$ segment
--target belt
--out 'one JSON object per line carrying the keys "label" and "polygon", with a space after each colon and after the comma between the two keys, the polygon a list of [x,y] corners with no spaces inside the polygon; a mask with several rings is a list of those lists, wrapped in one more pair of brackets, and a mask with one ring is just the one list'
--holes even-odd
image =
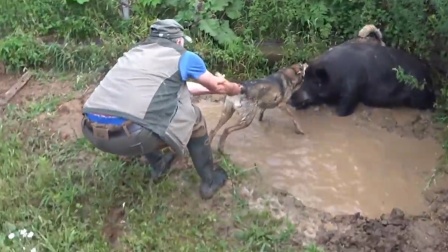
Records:
{"label": "belt", "polygon": [[85,116],[84,115],[83,121],[83,125],[87,126],[88,129],[92,130],[94,136],[101,139],[109,139],[110,137],[122,135],[123,133],[127,135],[128,136],[130,136],[130,132],[129,128],[133,126],[140,126],[130,121],[125,121],[122,125],[104,124],[96,123],[91,121]]}
{"label": "belt", "polygon": [[[129,120],[120,125],[105,124],[101,124],[90,121],[85,115],[83,121],[83,125],[86,125],[88,129],[92,130],[94,137],[107,140],[111,137],[118,136],[122,135],[123,133],[130,137],[130,132],[129,130],[136,126],[141,128],[141,126],[130,121]],[[164,153],[172,151],[171,147],[164,142],[165,141],[160,141],[159,149]]]}

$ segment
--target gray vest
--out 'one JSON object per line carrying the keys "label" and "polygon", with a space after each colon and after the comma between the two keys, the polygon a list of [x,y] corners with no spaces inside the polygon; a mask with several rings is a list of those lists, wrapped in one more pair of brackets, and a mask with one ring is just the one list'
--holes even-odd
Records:
{"label": "gray vest", "polygon": [[158,135],[177,152],[182,154],[186,154],[186,146],[190,138],[197,116],[191,101],[191,96],[186,84],[181,78],[179,70],[179,61],[181,56],[186,50],[182,47],[168,40],[162,39],[154,39],[133,48],[120,57],[114,67],[110,70],[91,95],[84,105],[83,112],[88,113],[104,114],[121,117],[132,121],[152,131]]}

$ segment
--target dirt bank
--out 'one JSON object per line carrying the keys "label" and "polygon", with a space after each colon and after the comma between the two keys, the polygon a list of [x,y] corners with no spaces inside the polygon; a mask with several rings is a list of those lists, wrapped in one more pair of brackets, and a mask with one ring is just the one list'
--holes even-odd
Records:
{"label": "dirt bank", "polygon": [[327,251],[420,251],[431,252],[448,251],[448,190],[442,190],[429,193],[427,197],[429,211],[418,215],[407,215],[396,207],[389,214],[384,214],[379,218],[368,218],[358,214],[338,215],[334,216],[322,211],[308,207],[287,193],[282,191],[265,192],[261,195],[255,193],[250,189],[244,188],[240,193],[247,198],[252,209],[262,210],[268,208],[276,218],[288,217],[298,229],[293,241],[303,244],[316,243],[321,246]]}
{"label": "dirt bank", "polygon": [[325,221],[323,226],[320,229],[317,236],[317,243],[323,245],[327,251],[423,251],[427,252],[434,251],[448,251],[448,229],[447,224],[448,218],[448,190],[443,190],[432,194],[430,201],[430,212],[419,215],[406,215],[399,209],[395,208],[389,214],[385,214],[377,219],[369,219],[358,214],[337,216]]}

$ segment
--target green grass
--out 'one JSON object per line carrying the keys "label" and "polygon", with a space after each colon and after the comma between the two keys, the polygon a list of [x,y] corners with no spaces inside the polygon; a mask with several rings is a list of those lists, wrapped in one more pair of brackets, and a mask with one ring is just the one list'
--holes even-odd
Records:
{"label": "green grass", "polygon": [[[254,212],[249,209],[246,201],[237,193],[240,186],[251,183],[251,174],[236,167],[228,160],[223,159],[222,163],[233,181],[210,201],[202,201],[198,194],[199,179],[193,168],[174,172],[160,184],[155,185],[149,182],[149,168],[137,162],[127,163],[114,156],[98,151],[84,139],[66,142],[60,140],[57,136],[48,133],[47,127],[32,120],[41,113],[53,112],[64,99],[55,95],[49,95],[24,105],[26,107],[9,106],[3,114],[0,129],[0,251],[21,251],[24,246],[28,252],[34,247],[39,251],[203,251],[320,251],[315,245],[303,249],[291,241],[296,229],[286,220],[275,220],[266,212]],[[32,239],[9,239],[7,235],[25,228],[35,234]]]}

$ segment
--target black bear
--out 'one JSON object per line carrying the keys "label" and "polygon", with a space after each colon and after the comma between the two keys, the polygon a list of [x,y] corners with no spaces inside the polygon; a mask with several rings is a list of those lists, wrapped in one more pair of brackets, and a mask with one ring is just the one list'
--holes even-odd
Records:
{"label": "black bear", "polygon": [[[327,51],[311,62],[306,70],[303,84],[291,97],[290,104],[299,110],[312,105],[318,105],[323,103],[336,105],[336,113],[340,116],[347,116],[353,113],[358,103],[361,102],[368,106],[377,107],[388,107],[405,106],[420,109],[431,109],[435,101],[435,94],[431,87],[430,69],[428,65],[416,57],[404,51],[389,47],[367,43],[343,43]],[[408,79],[397,78],[397,74],[401,74]],[[409,75],[411,78],[414,82],[409,81]]]}

